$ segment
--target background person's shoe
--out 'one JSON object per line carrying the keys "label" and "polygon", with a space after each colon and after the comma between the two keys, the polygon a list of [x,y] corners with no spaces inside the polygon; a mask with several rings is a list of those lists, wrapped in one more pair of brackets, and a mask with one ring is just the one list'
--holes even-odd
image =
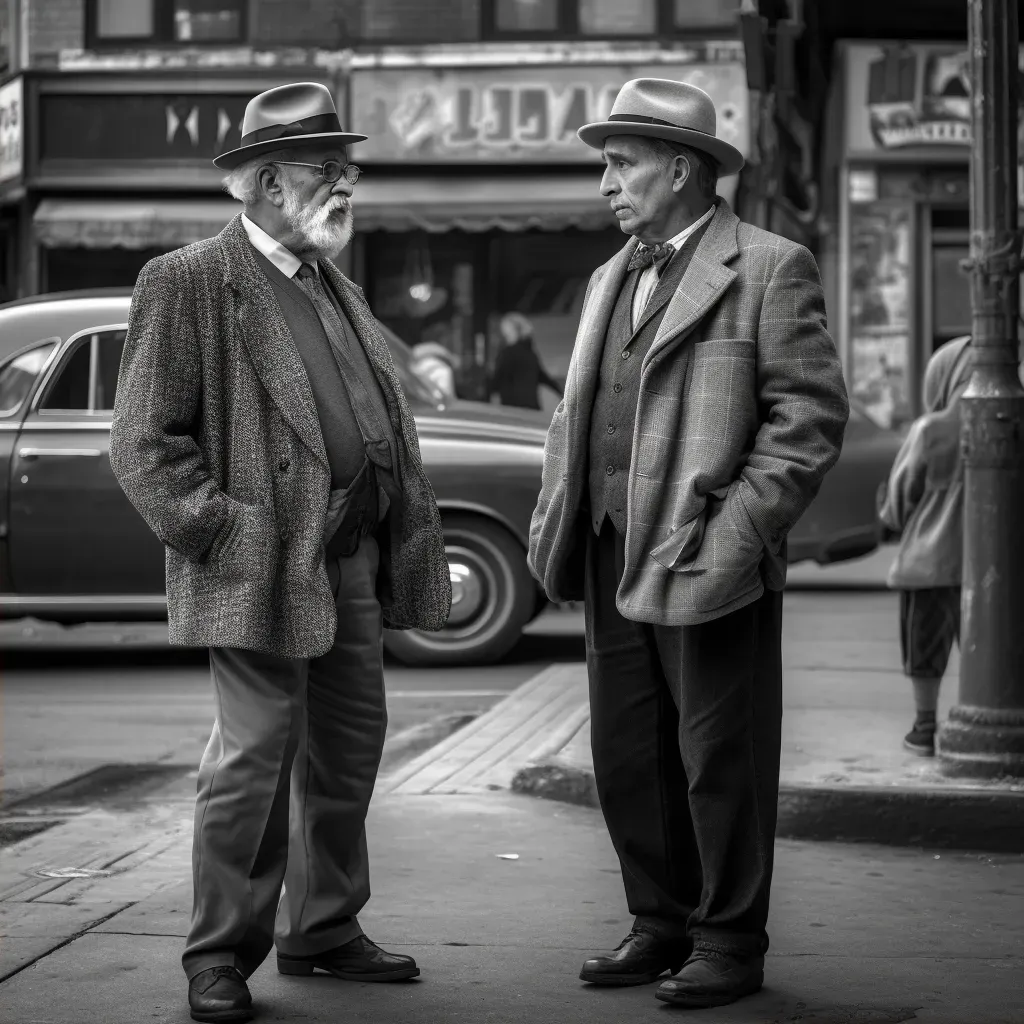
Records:
{"label": "background person's shoe", "polygon": [[687,939],[672,941],[661,939],[649,932],[633,929],[612,953],[586,960],[580,974],[581,980],[597,985],[612,986],[627,986],[648,984],[654,981],[667,970],[673,972],[678,971],[690,953],[691,943]]}
{"label": "background person's shoe", "polygon": [[322,953],[308,956],[295,956],[277,952],[277,968],[281,974],[299,976],[311,976],[317,968],[340,979],[369,982],[384,982],[410,979],[419,975],[420,971],[412,957],[406,955],[389,953],[380,948],[365,935],[359,935],[348,943]]}
{"label": "background person's shoe", "polygon": [[935,743],[936,725],[934,721],[928,722],[915,721],[911,731],[904,737],[903,744],[905,749],[919,756],[935,756]]}
{"label": "background person's shoe", "polygon": [[218,1024],[251,1021],[252,1015],[251,997],[245,981],[239,971],[233,967],[217,966],[201,972],[191,979],[189,985],[189,1004],[192,1019],[205,1024]]}
{"label": "background person's shoe", "polygon": [[674,1005],[695,1008],[705,1008],[725,1005],[758,991],[763,985],[763,956],[741,957],[710,950],[696,949],[676,976],[661,983],[655,994],[658,999]]}

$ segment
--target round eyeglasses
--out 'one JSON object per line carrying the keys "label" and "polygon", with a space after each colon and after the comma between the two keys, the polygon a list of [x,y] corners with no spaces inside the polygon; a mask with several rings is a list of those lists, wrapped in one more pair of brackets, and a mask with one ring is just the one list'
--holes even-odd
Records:
{"label": "round eyeglasses", "polygon": [[321,177],[328,183],[335,183],[344,177],[347,182],[354,185],[359,179],[362,172],[358,166],[352,163],[344,164],[336,160],[329,160],[319,164],[291,161],[275,160],[274,163],[287,165],[308,167],[318,171]]}

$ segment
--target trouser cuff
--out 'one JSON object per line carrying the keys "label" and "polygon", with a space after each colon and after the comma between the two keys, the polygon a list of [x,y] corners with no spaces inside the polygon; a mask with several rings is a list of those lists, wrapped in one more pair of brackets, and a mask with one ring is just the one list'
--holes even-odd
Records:
{"label": "trouser cuff", "polygon": [[240,958],[229,951],[213,951],[211,952],[184,956],[182,960],[183,968],[190,983],[198,974],[215,967],[232,967],[239,971],[244,977],[248,977],[247,973]]}
{"label": "trouser cuff", "polygon": [[318,932],[313,936],[291,936],[275,939],[276,950],[288,956],[308,957],[323,954],[349,942],[364,933],[357,919],[353,917],[333,929]]}
{"label": "trouser cuff", "polygon": [[679,941],[687,938],[687,925],[685,921],[679,921],[642,915],[637,915],[634,920],[634,929],[650,934],[663,941]]}
{"label": "trouser cuff", "polygon": [[692,934],[695,950],[705,950],[745,958],[764,955],[768,947],[768,936],[755,936],[740,934],[731,934],[721,931],[703,931],[695,930]]}

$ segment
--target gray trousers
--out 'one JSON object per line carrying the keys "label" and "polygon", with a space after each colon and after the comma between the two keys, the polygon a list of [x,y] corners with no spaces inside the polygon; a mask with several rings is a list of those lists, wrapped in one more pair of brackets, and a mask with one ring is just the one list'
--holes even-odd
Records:
{"label": "gray trousers", "polygon": [[200,765],[193,845],[194,908],[182,963],[189,978],[213,966],[233,966],[248,978],[275,945],[284,954],[309,955],[329,950],[362,934],[356,916],[371,895],[364,823],[381,756],[387,723],[382,664],[382,616],[375,592],[379,555],[376,541],[368,535],[351,557],[327,562],[338,611],[338,629],[332,650],[315,660],[291,659],[239,649],[210,648],[211,672],[216,701],[216,724]]}

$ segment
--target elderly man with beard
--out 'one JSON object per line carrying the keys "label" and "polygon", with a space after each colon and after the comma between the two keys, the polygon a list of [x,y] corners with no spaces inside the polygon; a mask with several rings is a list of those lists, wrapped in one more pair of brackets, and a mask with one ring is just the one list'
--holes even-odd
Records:
{"label": "elderly man with beard", "polygon": [[384,342],[360,291],[330,261],[352,237],[351,198],[359,170],[347,161],[347,146],[366,137],[343,132],[328,89],[309,83],[271,89],[248,103],[240,147],[214,161],[229,173],[225,185],[246,207],[218,236],[159,257],[145,266],[134,291],[109,448],[111,464],[126,494],[165,545],[170,638],[173,643],[208,647],[216,702],[214,730],[200,767],[193,850],[194,906],[184,956],[193,1020],[244,1021],[253,1015],[246,980],[276,944],[279,972],[302,977],[320,970],[350,981],[393,981],[420,974],[412,957],[384,952],[362,933],[357,916],[370,895],[364,822],[382,750],[386,724],[381,627],[438,630],[448,617],[451,591],[438,510],[421,464],[416,430]]}

